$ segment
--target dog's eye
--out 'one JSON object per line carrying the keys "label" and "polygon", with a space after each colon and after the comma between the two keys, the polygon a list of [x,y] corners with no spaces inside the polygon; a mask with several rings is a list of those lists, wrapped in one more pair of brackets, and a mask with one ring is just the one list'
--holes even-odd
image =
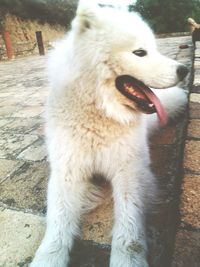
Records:
{"label": "dog's eye", "polygon": [[139,49],[132,52],[137,56],[142,57],[143,57],[147,55],[147,51],[146,51],[142,49]]}

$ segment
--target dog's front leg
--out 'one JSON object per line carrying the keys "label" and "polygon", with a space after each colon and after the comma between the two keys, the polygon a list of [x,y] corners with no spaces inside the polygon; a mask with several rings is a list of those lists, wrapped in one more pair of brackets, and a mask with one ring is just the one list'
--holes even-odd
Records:
{"label": "dog's front leg", "polygon": [[126,163],[123,168],[118,173],[112,181],[114,202],[115,216],[115,222],[113,230],[112,248],[111,253],[110,267],[147,267],[149,266],[146,259],[147,250],[145,234],[143,213],[144,211],[144,206],[143,199],[145,196],[145,190],[144,179],[151,179],[152,175],[150,171],[141,169],[134,170],[134,166],[130,166],[126,169]]}
{"label": "dog's front leg", "polygon": [[[47,225],[46,233],[42,242],[40,246],[30,267],[67,267],[69,262],[69,253],[72,247],[73,243],[73,237],[78,234],[79,230],[79,223],[81,214],[83,209],[84,201],[84,196],[86,195],[86,191],[88,187],[88,180],[78,177],[73,177],[72,173],[67,171],[62,178],[62,172],[58,171],[55,174],[53,170],[53,172],[49,182],[48,193]],[[79,173],[76,169],[76,175]]]}

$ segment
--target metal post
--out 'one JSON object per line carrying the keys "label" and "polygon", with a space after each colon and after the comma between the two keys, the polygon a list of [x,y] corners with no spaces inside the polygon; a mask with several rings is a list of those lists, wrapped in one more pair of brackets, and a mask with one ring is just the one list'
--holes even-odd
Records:
{"label": "metal post", "polygon": [[45,55],[44,44],[43,45],[42,32],[41,31],[37,31],[36,33],[36,37],[39,51],[40,56],[41,55]]}
{"label": "metal post", "polygon": [[8,59],[13,59],[14,57],[14,52],[12,46],[12,45],[10,37],[10,33],[8,31],[4,31],[3,34],[3,38],[5,43],[7,55]]}

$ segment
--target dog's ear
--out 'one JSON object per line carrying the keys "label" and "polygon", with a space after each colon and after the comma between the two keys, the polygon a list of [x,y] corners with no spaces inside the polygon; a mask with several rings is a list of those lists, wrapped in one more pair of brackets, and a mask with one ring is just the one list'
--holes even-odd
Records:
{"label": "dog's ear", "polygon": [[82,33],[89,29],[93,27],[97,24],[98,18],[98,5],[96,1],[92,0],[80,0],[78,6],[75,19],[74,20],[72,24],[72,27],[80,33]]}

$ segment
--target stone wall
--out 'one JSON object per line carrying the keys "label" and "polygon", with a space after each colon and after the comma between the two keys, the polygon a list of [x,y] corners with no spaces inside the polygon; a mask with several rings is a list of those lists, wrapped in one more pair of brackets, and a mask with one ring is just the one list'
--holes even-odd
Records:
{"label": "stone wall", "polygon": [[[23,55],[33,54],[37,54],[38,50],[36,42],[35,31],[42,31],[43,39],[46,50],[50,48],[53,41],[57,39],[62,38],[67,29],[58,25],[50,25],[46,23],[42,24],[36,21],[24,20],[15,16],[7,14],[4,21],[4,30],[9,32],[10,34],[12,45],[14,51],[15,57]],[[0,34],[0,60],[7,58],[6,53],[5,45],[2,34]]]}

